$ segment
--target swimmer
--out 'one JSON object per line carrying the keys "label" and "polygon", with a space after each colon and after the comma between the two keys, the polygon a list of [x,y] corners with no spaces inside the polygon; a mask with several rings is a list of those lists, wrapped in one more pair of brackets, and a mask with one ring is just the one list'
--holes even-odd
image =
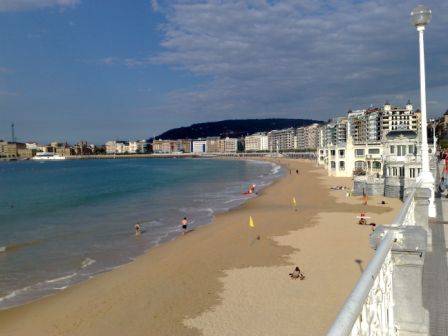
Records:
{"label": "swimmer", "polygon": [[185,234],[187,232],[187,228],[188,222],[187,217],[184,217],[181,221],[181,225],[183,230],[183,234]]}
{"label": "swimmer", "polygon": [[139,223],[138,223],[134,225],[135,233],[136,237],[137,236],[141,234],[141,227]]}

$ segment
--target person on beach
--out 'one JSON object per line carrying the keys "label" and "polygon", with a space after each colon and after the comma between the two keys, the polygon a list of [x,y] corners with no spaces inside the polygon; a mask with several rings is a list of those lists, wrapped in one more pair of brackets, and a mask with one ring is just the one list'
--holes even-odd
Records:
{"label": "person on beach", "polygon": [[289,274],[292,280],[293,279],[298,279],[302,280],[305,279],[305,275],[303,274],[298,266],[296,266],[293,272]]}
{"label": "person on beach", "polygon": [[137,236],[141,234],[141,227],[139,223],[138,223],[134,225],[135,235]]}
{"label": "person on beach", "polygon": [[299,170],[297,168],[296,172],[297,176],[299,174]]}
{"label": "person on beach", "polygon": [[249,194],[253,194],[255,191],[256,186],[257,185],[253,184],[249,187],[248,193],[249,191]]}
{"label": "person on beach", "polygon": [[188,222],[187,217],[184,217],[181,221],[181,225],[183,230],[183,234],[185,234],[187,232],[187,228]]}

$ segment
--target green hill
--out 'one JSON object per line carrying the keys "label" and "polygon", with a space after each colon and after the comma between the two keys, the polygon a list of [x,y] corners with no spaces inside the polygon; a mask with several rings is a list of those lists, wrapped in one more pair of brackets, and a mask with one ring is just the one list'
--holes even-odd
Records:
{"label": "green hill", "polygon": [[306,119],[282,119],[275,118],[271,119],[252,119],[230,120],[194,124],[190,126],[172,129],[165,132],[156,137],[158,139],[195,139],[215,136],[224,137],[238,137],[250,135],[259,132],[268,132],[272,130],[279,130],[293,127],[295,128],[309,125],[315,123],[324,123],[321,121]]}

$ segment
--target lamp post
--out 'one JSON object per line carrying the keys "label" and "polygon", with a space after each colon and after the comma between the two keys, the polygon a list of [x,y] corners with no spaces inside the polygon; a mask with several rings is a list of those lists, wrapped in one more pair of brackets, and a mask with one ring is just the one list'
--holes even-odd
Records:
{"label": "lamp post", "polygon": [[431,16],[431,10],[427,7],[419,4],[411,13],[411,21],[415,26],[419,34],[419,48],[420,70],[420,94],[421,116],[421,151],[422,169],[418,180],[421,181],[423,187],[429,188],[431,191],[430,203],[428,213],[430,217],[436,217],[436,212],[434,200],[434,178],[430,172],[429,163],[429,158],[427,136],[427,124],[426,101],[425,67],[424,48],[424,34],[425,26],[430,22]]}

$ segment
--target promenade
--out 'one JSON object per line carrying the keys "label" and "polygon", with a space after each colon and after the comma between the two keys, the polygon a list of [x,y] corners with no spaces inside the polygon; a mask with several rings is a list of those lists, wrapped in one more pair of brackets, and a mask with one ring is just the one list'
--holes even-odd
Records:
{"label": "promenade", "polygon": [[[435,336],[441,336],[448,335],[448,251],[446,243],[448,240],[448,198],[440,197],[436,194],[436,203],[437,213],[436,218],[430,219],[429,224],[432,234],[432,250],[427,251],[423,272],[423,301],[424,307],[429,311],[430,331],[430,335]],[[440,180],[440,176],[436,176],[436,186]],[[438,170],[439,173],[443,168],[443,163]]]}

